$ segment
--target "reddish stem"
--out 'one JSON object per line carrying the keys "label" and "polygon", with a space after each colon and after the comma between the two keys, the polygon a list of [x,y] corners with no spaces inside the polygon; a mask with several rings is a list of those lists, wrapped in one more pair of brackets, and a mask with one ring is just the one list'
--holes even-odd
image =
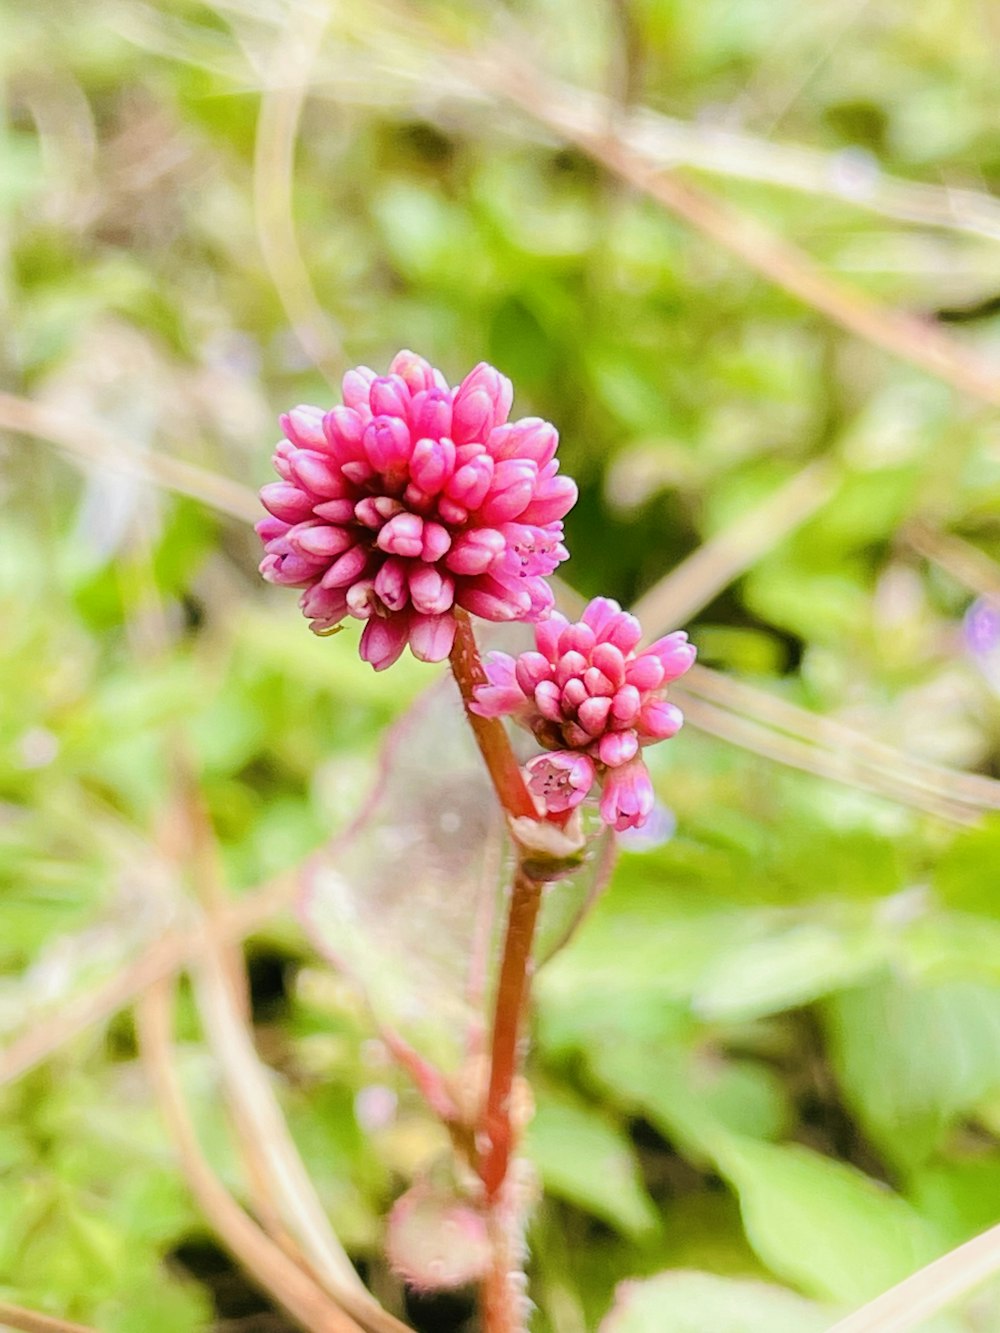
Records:
{"label": "reddish stem", "polygon": [[[483,1316],[486,1333],[517,1333],[521,1326],[509,1234],[511,1201],[503,1197],[517,1132],[511,1113],[511,1102],[519,1061],[520,1034],[533,971],[532,950],[542,894],[542,883],[529,874],[519,847],[499,975],[492,1032],[489,1083],[485,1104],[476,1130],[477,1168],[487,1196],[494,1253],[490,1271],[483,1285]],[[471,711],[476,686],[487,682],[469,618],[460,612],[451,664],[472,729],[498,798],[508,816],[538,819],[538,812],[527,789],[504,726],[497,718],[484,718]]]}
{"label": "reddish stem", "polygon": [[509,914],[497,991],[491,1050],[490,1080],[480,1128],[483,1140],[478,1169],[489,1199],[495,1200],[504,1185],[515,1138],[515,1128],[511,1119],[511,1095],[519,1061],[519,1038],[533,970],[531,953],[542,894],[542,884],[529,877],[519,864],[513,881]]}
{"label": "reddish stem", "polygon": [[457,632],[450,658],[452,670],[462,696],[468,718],[500,803],[509,816],[538,819],[538,812],[526,787],[503,724],[498,718],[484,718],[471,711],[475,686],[487,683],[471,625],[466,614],[456,609]]}

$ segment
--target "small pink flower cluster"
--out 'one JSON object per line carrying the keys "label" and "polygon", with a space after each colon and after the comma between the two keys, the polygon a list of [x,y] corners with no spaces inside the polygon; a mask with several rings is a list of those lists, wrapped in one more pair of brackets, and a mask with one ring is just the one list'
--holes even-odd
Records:
{"label": "small pink flower cluster", "polygon": [[423,661],[443,661],[453,647],[456,605],[491,621],[535,620],[549,612],[553,599],[545,579],[566,556],[561,520],[576,501],[576,484],[558,474],[556,430],[546,421],[532,417],[507,424],[512,398],[512,384],[489,365],[479,364],[455,390],[423,359],[405,350],[396,356],[386,377],[364,368],[349,371],[343,382],[344,404],[327,412],[315,407],[298,407],[281,419],[287,437],[277,446],[273,463],[282,480],[263,487],[260,498],[270,515],[256,526],[267,551],[260,568],[268,581],[305,588],[300,605],[318,633],[329,632],[348,615],[367,622],[360,644],[361,656],[379,671],[392,664],[407,646]]}
{"label": "small pink flower cluster", "polygon": [[663,687],[686,672],[694,662],[695,650],[682,631],[671,634],[638,652],[642,631],[638,621],[609,598],[592,599],[579,622],[572,624],[555,612],[535,627],[536,650],[523,653],[516,659],[504,653],[490,653],[484,661],[488,684],[477,687],[475,710],[485,717],[510,716],[529,729],[548,752],[528,762],[529,788],[549,813],[568,812],[583,801],[597,780],[602,783],[601,818],[619,831],[642,826],[653,809],[654,797],[649,773],[640,755],[640,747],[674,736],[684,721],[680,710],[659,695]]}
{"label": "small pink flower cluster", "polygon": [[595,598],[575,625],[552,611],[553,597],[546,579],[566,557],[561,520],[576,501],[576,485],[558,474],[556,430],[538,417],[508,423],[512,384],[483,362],[454,389],[426,361],[405,350],[395,357],[385,377],[362,366],[343,377],[343,404],[332,410],[301,406],[281,418],[285,434],[273,457],[280,480],[261,489],[268,515],[256,526],[266,548],[260,571],[271,582],[304,588],[300,603],[317,633],[328,633],[349,616],[367,622],[361,637],[360,656],[380,671],[395,662],[408,644],[418,659],[440,662],[452,652],[458,607],[491,621],[534,621],[536,650],[513,657],[497,652],[486,659],[487,684],[476,687],[475,710],[485,717],[510,716],[529,728],[547,752],[527,763],[528,786],[547,815],[563,818],[600,782],[602,819],[620,831],[643,825],[653,808],[653,788],[639,749],[677,733],[683,716],[659,691],[690,668],[696,653],[683,633],[672,634],[640,652],[641,626],[613,600]]}

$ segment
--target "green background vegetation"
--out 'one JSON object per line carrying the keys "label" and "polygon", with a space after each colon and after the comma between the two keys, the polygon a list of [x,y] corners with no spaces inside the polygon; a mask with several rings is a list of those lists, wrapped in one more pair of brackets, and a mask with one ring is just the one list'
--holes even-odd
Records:
{"label": "green background vegetation", "polygon": [[[882,188],[878,173],[986,193],[1000,185],[996,103],[997,12],[970,0],[800,5],[789,0],[526,0],[511,14],[471,5],[422,6],[417,33],[395,11],[344,3],[311,62],[292,183],[298,246],[324,318],[305,338],[326,368],[386,363],[400,345],[416,348],[456,380],[483,357],[514,378],[517,410],[554,419],[582,499],[567,521],[571,586],[630,602],[815,459],[830,462],[830,494],[811,517],[768,543],[728,587],[708,579],[689,627],[705,664],[921,759],[989,776],[1000,763],[997,683],[967,651],[960,624],[973,596],[1000,586],[1000,456],[996,409],[851,336],[510,107],[442,93],[451,64],[425,36],[458,46],[487,31],[553,78],[653,107],[711,145],[715,131],[745,134],[747,173],[768,145],[808,145],[801,170],[833,183],[821,190],[697,172],[704,184],[851,283],[997,364],[1000,228],[932,227],[862,206]],[[573,942],[539,977],[531,1071],[539,1102],[529,1146],[547,1191],[531,1230],[538,1330],[595,1329],[621,1281],[678,1268],[787,1285],[799,1296],[687,1277],[635,1289],[615,1331],[815,1329],[1000,1218],[1000,822],[973,807],[875,795],[858,782],[849,736],[819,747],[848,782],[792,769],[743,726],[756,709],[731,698],[718,736],[690,726],[656,758],[655,780],[678,831],[657,848],[625,851],[606,895]],[[190,746],[234,897],[296,863],[346,823],[373,772],[384,729],[438,673],[409,660],[380,677],[356,660],[356,632],[313,641],[287,592],[262,587],[249,525],[100,461],[60,451],[0,421],[0,939],[0,1033],[57,1025],[77,998],[125,966],[176,919],[177,881],[163,847],[173,799],[165,736]],[[333,392],[292,329],[309,323],[300,272],[279,221],[286,178],[265,134],[261,90],[292,87],[304,66],[284,24],[320,43],[310,7],[275,3],[6,3],[0,5],[0,380],[7,391],[73,417],[84,449],[96,428],[146,456],[171,455],[253,488],[267,480],[277,412],[295,402],[330,403]],[[226,1263],[188,1196],[145,1081],[128,1012],[79,1035],[3,1091],[0,1112],[0,1291],[10,1299],[92,1322],[108,1333],[283,1327]],[[442,1139],[378,1044],[359,996],[321,962],[289,917],[247,942],[259,1046],[336,1229],[382,1298],[405,1308],[379,1254],[385,1212]],[[228,1183],[243,1191],[200,1026],[185,995],[179,1058],[205,1144]],[[462,1296],[408,1305],[419,1329],[472,1329],[471,1302]],[[934,1326],[946,1333],[1000,1329],[990,1293]],[[364,1128],[355,1097],[374,1084],[399,1096],[386,1124]],[[884,763],[903,782],[914,774],[902,756]]]}

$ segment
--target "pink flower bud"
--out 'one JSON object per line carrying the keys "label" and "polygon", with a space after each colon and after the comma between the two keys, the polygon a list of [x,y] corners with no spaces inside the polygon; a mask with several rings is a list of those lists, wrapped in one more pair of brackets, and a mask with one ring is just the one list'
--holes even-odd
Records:
{"label": "pink flower bud", "polygon": [[653,699],[645,703],[639,714],[638,723],[639,735],[646,741],[669,739],[678,732],[683,724],[683,715],[680,709],[665,700]]}
{"label": "pink flower bud", "polygon": [[481,454],[457,469],[445,486],[445,492],[448,497],[469,511],[477,509],[485,497],[492,481],[494,466],[493,461],[487,454]]}
{"label": "pink flower bud", "polygon": [[376,379],[376,372],[365,366],[347,371],[342,380],[342,391],[344,403],[347,407],[355,409],[360,408],[368,409],[371,383]]}
{"label": "pink flower bud", "polygon": [[324,414],[321,409],[304,405],[300,405],[282,416],[280,422],[289,442],[297,448],[326,450],[327,444],[323,427]]}
{"label": "pink flower bud", "polygon": [[576,502],[578,494],[577,486],[570,478],[557,476],[538,485],[533,499],[519,517],[522,522],[543,525],[564,517]]}
{"label": "pink flower bud", "polygon": [[425,437],[436,441],[450,437],[452,426],[452,403],[450,394],[441,390],[433,388],[423,392],[415,393],[409,409],[409,422],[414,438]]}
{"label": "pink flower bud", "polygon": [[455,540],[445,559],[446,566],[457,575],[473,576],[485,573],[506,548],[506,543],[502,535],[494,529],[482,528],[462,533]]}
{"label": "pink flower bud", "polygon": [[260,496],[262,502],[269,512],[277,518],[290,523],[296,523],[308,517],[312,513],[313,500],[310,495],[285,482],[274,482],[266,485],[261,489]]}
{"label": "pink flower bud", "polygon": [[453,615],[446,613],[438,615],[416,615],[412,617],[410,631],[410,646],[414,656],[424,662],[439,662],[447,658],[453,646],[456,630],[456,622]]}
{"label": "pink flower bud", "polygon": [[378,533],[377,544],[380,549],[390,554],[408,558],[419,558],[422,548],[423,520],[418,516],[404,512],[390,519]]}
{"label": "pink flower bud", "polygon": [[580,705],[578,709],[578,720],[581,726],[592,736],[600,736],[606,727],[611,704],[610,698],[606,696],[587,697]]}
{"label": "pink flower bud", "polygon": [[[439,660],[450,650],[455,630],[453,604],[491,620],[537,620],[549,616],[554,598],[546,579],[567,556],[560,520],[573,486],[557,477],[555,429],[535,417],[506,426],[512,398],[511,384],[493,368],[481,363],[452,391],[439,371],[409,350],[396,355],[386,376],[361,366],[343,376],[343,402],[329,409],[298,406],[281,418],[285,434],[273,453],[278,481],[262,489],[262,500],[270,515],[257,526],[265,551],[260,568],[266,581],[304,588],[301,604],[316,630],[332,629],[347,614],[368,622],[362,637],[364,658],[381,669],[396,659],[406,642],[424,660]],[[526,711],[535,705],[519,690]],[[536,518],[523,518],[534,507]]]}
{"label": "pink flower bud", "polygon": [[523,654],[517,659],[516,668],[516,681],[525,695],[533,694],[535,689],[542,681],[552,679],[553,669],[551,664],[543,654],[536,652],[528,652]]}
{"label": "pink flower bud", "polygon": [[411,601],[416,610],[425,615],[440,615],[450,609],[454,600],[454,581],[447,575],[443,575],[432,564],[421,564],[409,570],[409,588]]}
{"label": "pink flower bud", "polygon": [[376,473],[390,474],[402,468],[409,462],[412,446],[409,429],[403,420],[392,416],[379,416],[372,421],[365,430],[363,441],[365,453],[369,462]]}
{"label": "pink flower bud", "polygon": [[321,454],[303,449],[296,452],[293,458],[289,460],[289,468],[296,483],[306,493],[312,492],[319,498],[342,498],[348,493],[349,487],[334,460]]}
{"label": "pink flower bud", "polygon": [[474,440],[484,441],[492,430],[506,421],[513,400],[513,391],[510,381],[486,363],[480,363],[463,381],[456,392],[453,405],[453,436],[458,443]]}
{"label": "pink flower bud", "polygon": [[480,521],[492,524],[506,523],[519,517],[527,507],[533,496],[537,477],[537,470],[530,460],[511,460],[503,460],[495,465],[489,491],[482,504],[480,511]]}
{"label": "pink flower bud", "polygon": [[654,807],[655,799],[648,771],[641,759],[636,758],[620,767],[611,768],[605,778],[600,806],[600,812],[603,820],[620,832],[630,828],[637,828],[643,825]]}
{"label": "pink flower bud", "polygon": [[360,656],[378,672],[392,665],[399,658],[408,641],[409,629],[409,622],[407,618],[385,618],[374,616],[368,620],[360,641]]}
{"label": "pink flower bud", "polygon": [[405,561],[391,556],[383,563],[374,580],[374,590],[384,607],[392,611],[399,611],[408,605],[409,593],[407,574],[408,567]]}
{"label": "pink flower bud", "polygon": [[411,395],[406,383],[397,375],[375,378],[371,384],[369,401],[372,413],[376,417],[383,415],[400,418],[406,418],[410,407]]}
{"label": "pink flower bud", "polygon": [[639,750],[638,740],[634,731],[607,732],[601,738],[598,744],[598,755],[602,763],[611,768],[617,767],[631,760]]}
{"label": "pink flower bud", "polygon": [[487,438],[487,448],[497,462],[508,459],[530,459],[540,469],[546,466],[554,458],[558,444],[558,434],[551,424],[539,418],[527,418],[495,428]]}
{"label": "pink flower bud", "polygon": [[410,462],[410,475],[418,487],[429,496],[437,495],[453,475],[455,467],[455,445],[449,438],[420,438],[414,446]]}
{"label": "pink flower bud", "polygon": [[665,681],[675,680],[689,670],[696,657],[696,650],[687,640],[687,635],[681,630],[658,640],[646,650],[647,654],[651,654],[658,658],[663,668]]}
{"label": "pink flower bud", "polygon": [[390,373],[402,380],[413,395],[438,387],[435,370],[425,359],[408,350],[404,349],[397,353],[390,365]]}

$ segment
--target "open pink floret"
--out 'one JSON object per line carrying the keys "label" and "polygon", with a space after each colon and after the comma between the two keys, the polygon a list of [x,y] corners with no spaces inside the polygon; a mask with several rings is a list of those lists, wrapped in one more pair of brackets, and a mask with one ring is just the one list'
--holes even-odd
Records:
{"label": "open pink floret", "polygon": [[483,362],[454,389],[423,359],[406,350],[395,357],[385,377],[364,367],[348,372],[343,381],[343,404],[329,411],[302,405],[281,418],[286,437],[277,445],[273,462],[281,480],[262,487],[261,499],[269,514],[256,526],[266,549],[260,572],[268,581],[303,588],[300,604],[316,633],[327,633],[349,616],[367,622],[361,638],[360,655],[378,671],[394,663],[407,645],[423,661],[441,661],[449,655],[454,639],[456,606],[491,621],[535,620],[547,614],[554,602],[546,578],[566,556],[561,520],[576,501],[576,484],[558,473],[555,427],[537,417],[507,422],[513,398],[510,381]]}
{"label": "open pink floret", "polygon": [[476,688],[475,711],[486,717],[510,716],[531,731],[547,752],[527,764],[529,787],[551,814],[561,814],[581,803],[596,780],[602,784],[601,817],[619,831],[643,826],[653,807],[653,789],[640,752],[643,746],[674,736],[684,721],[678,708],[663,697],[663,688],[686,672],[695,661],[695,650],[683,632],[672,633],[642,650],[637,649],[643,633],[637,620],[609,598],[591,600],[580,621],[574,624],[555,612],[535,627],[536,648],[515,658],[503,653],[490,653],[485,660],[487,683]]}

